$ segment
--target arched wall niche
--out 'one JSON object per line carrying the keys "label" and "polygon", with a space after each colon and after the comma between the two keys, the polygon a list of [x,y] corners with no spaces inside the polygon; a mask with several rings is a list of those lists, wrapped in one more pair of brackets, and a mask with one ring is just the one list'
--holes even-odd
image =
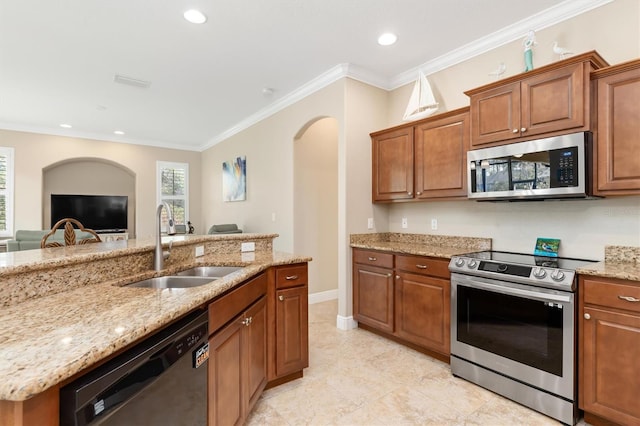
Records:
{"label": "arched wall niche", "polygon": [[86,157],[63,160],[44,167],[42,171],[43,187],[42,201],[43,209],[43,215],[42,219],[43,229],[51,229],[51,194],[109,195],[123,195],[128,197],[128,230],[129,238],[135,238],[136,174],[130,169],[116,162],[100,158]]}

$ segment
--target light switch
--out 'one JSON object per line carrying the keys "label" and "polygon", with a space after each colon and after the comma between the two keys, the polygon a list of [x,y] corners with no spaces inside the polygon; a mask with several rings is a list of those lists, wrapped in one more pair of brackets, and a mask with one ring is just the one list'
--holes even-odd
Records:
{"label": "light switch", "polygon": [[408,222],[407,218],[402,218],[402,220],[401,225],[403,229],[409,228],[408,227]]}
{"label": "light switch", "polygon": [[369,229],[373,229],[374,227],[374,219],[372,218],[368,218],[367,224],[367,228]]}

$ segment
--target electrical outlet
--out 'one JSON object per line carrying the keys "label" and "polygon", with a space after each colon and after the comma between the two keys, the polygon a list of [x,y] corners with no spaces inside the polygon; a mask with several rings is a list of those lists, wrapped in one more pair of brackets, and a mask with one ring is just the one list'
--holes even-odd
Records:
{"label": "electrical outlet", "polygon": [[276,213],[274,212],[272,212],[271,217],[272,222],[275,222],[276,220]]}
{"label": "electrical outlet", "polygon": [[374,219],[372,218],[368,218],[367,223],[367,228],[370,230],[374,228]]}
{"label": "electrical outlet", "polygon": [[251,252],[255,251],[255,242],[245,242],[241,243],[241,252]]}
{"label": "electrical outlet", "polygon": [[196,246],[195,249],[195,257],[199,257],[204,255],[204,246]]}
{"label": "electrical outlet", "polygon": [[408,228],[408,222],[407,218],[402,218],[401,227],[404,229]]}
{"label": "electrical outlet", "polygon": [[431,218],[431,229],[433,230],[437,230],[438,226],[438,224],[437,219],[433,218],[432,220]]}

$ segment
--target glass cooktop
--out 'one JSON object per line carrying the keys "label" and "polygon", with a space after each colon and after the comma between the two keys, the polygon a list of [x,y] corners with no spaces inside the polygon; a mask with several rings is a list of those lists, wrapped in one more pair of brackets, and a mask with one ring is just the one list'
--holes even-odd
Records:
{"label": "glass cooktop", "polygon": [[483,251],[459,255],[462,257],[474,258],[480,260],[486,260],[506,264],[515,264],[533,266],[541,266],[551,268],[557,268],[569,270],[573,270],[598,261],[592,260],[557,257],[535,256],[531,254],[512,253],[508,252],[494,251]]}

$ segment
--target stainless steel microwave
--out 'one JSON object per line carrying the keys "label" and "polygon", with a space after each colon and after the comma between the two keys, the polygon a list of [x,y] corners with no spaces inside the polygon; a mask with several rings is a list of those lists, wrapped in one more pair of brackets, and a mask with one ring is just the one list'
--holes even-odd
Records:
{"label": "stainless steel microwave", "polygon": [[480,201],[511,200],[515,201],[526,200],[568,198],[585,198],[589,196],[590,189],[589,174],[589,153],[588,149],[591,145],[591,132],[581,132],[559,136],[469,151],[467,155],[468,165],[468,198]]}

